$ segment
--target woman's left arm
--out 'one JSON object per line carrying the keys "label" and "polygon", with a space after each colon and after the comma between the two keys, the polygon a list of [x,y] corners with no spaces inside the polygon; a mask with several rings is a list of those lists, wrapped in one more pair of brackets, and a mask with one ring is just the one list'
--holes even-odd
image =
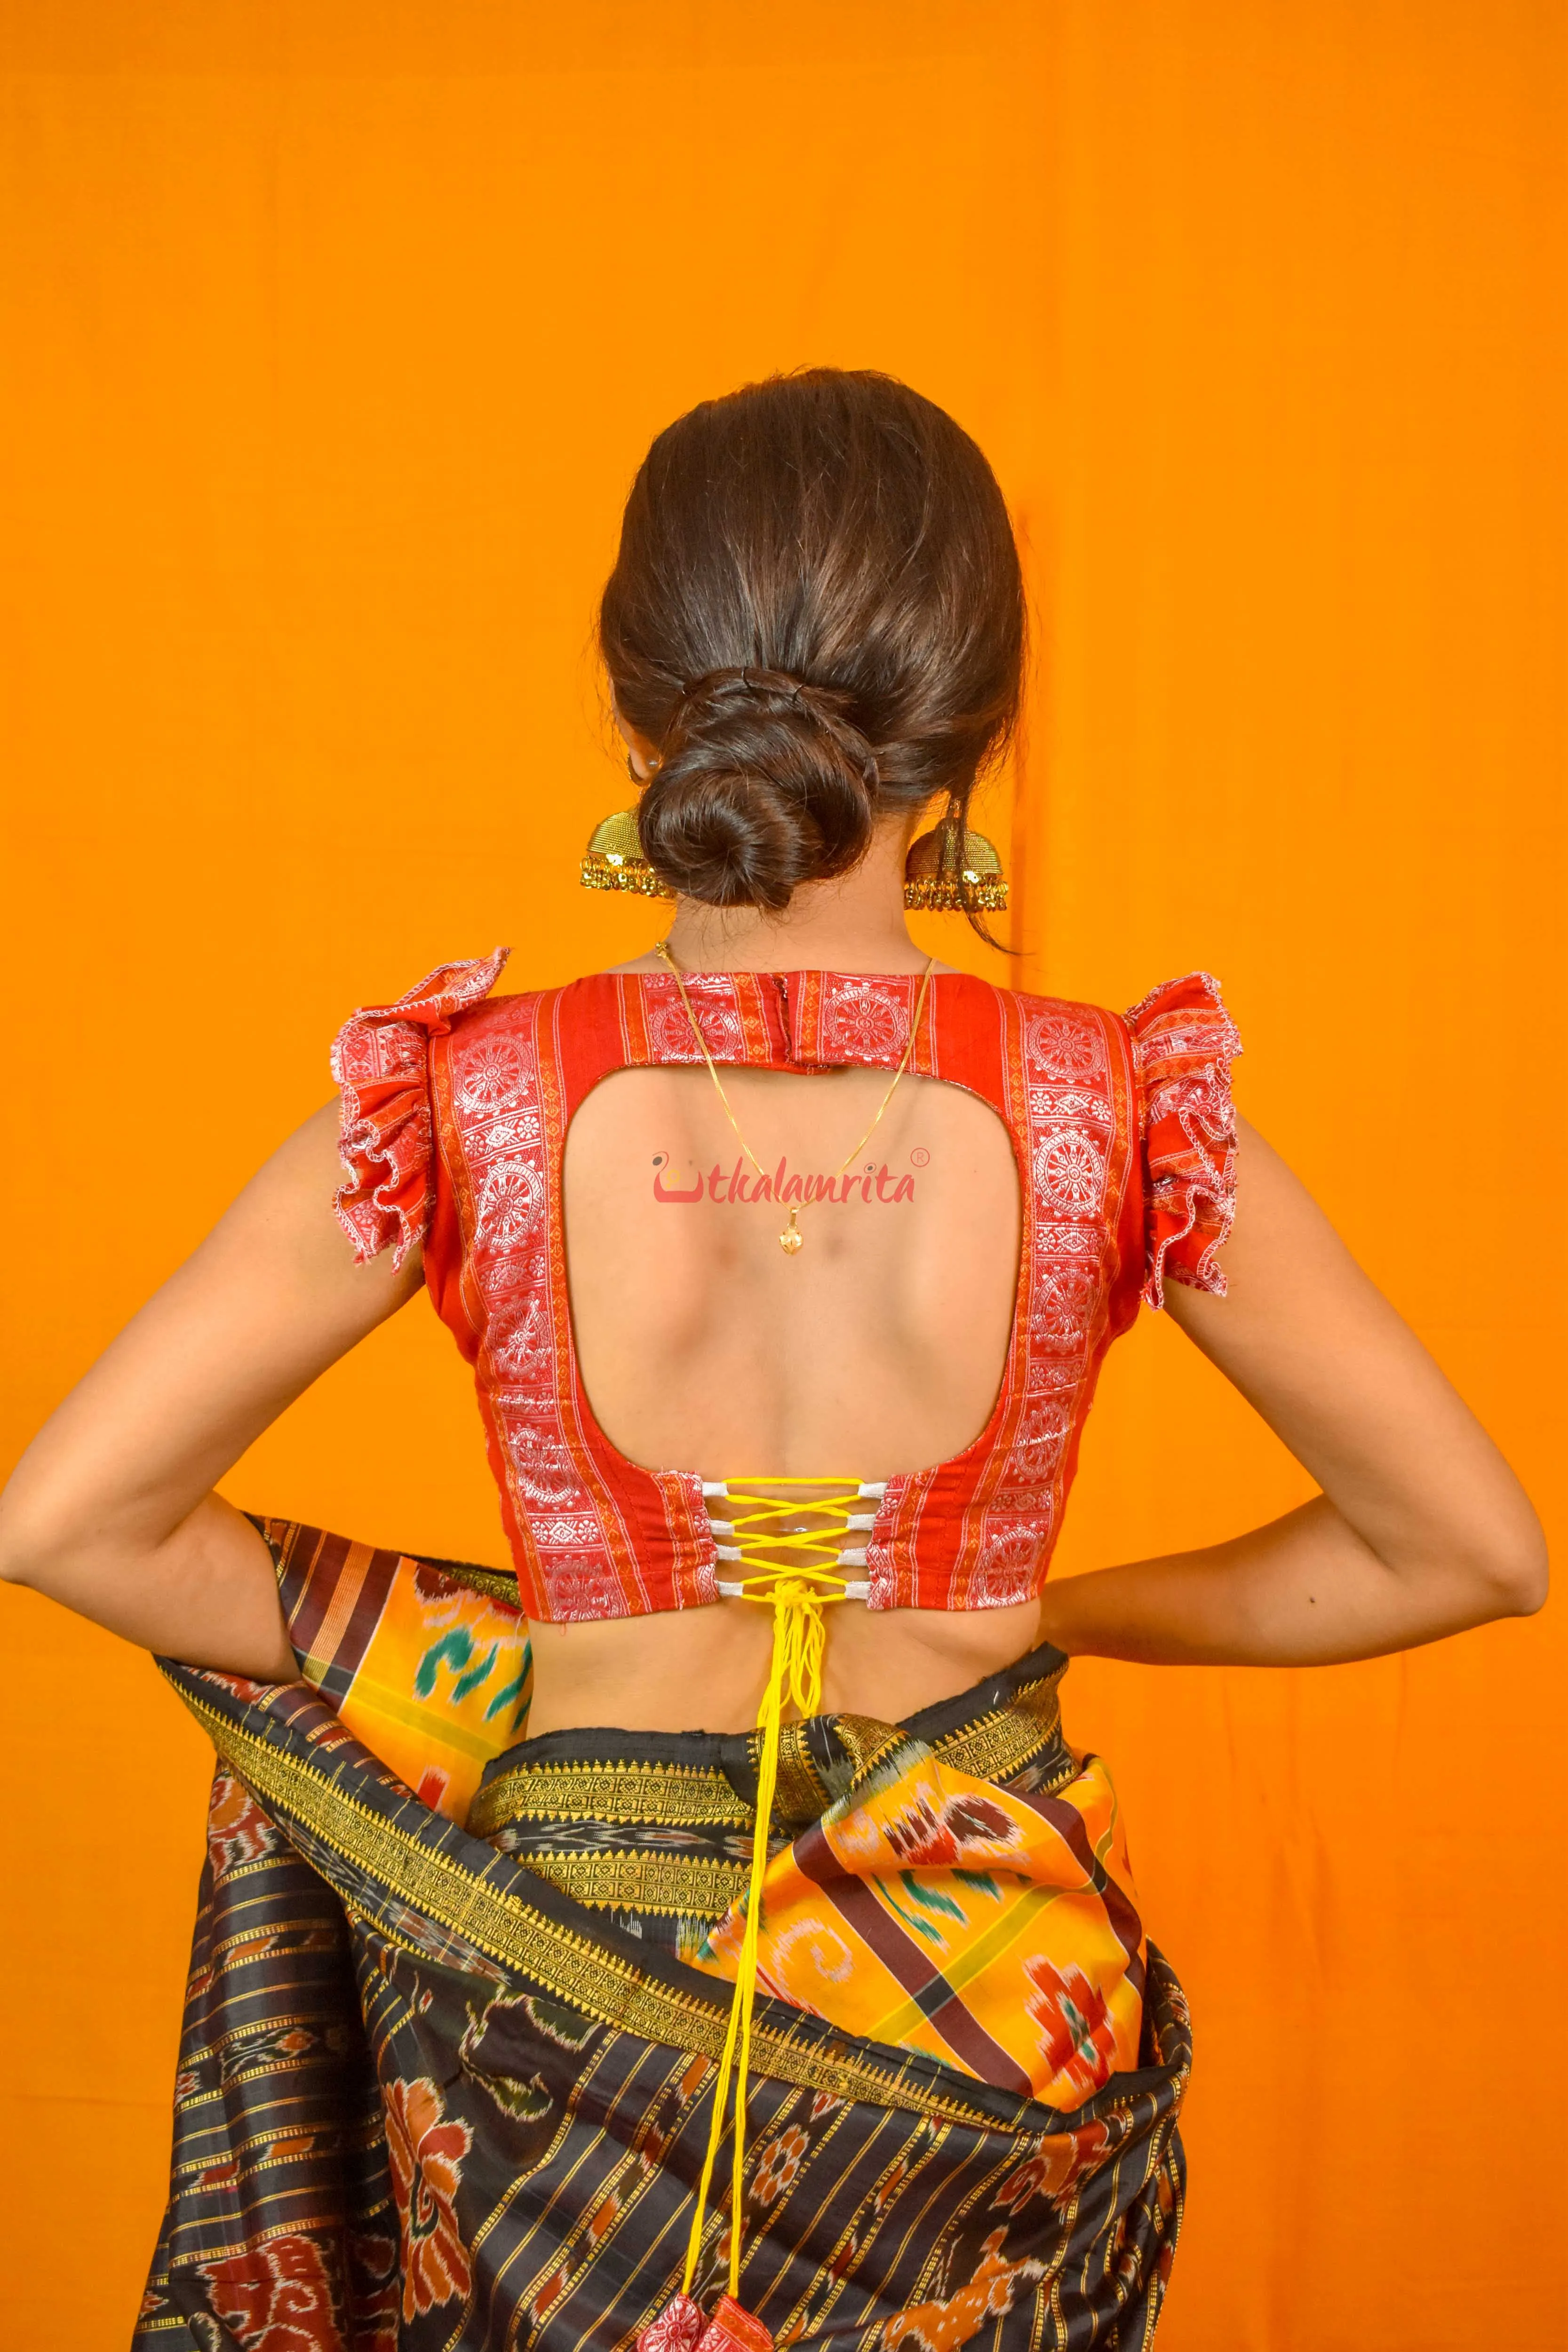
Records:
{"label": "woman's left arm", "polygon": [[1052,1581],[1041,1603],[1041,1636],[1066,1651],[1158,1663],[1303,1664],[1370,1657],[1434,1640],[1495,1618],[1533,1612],[1547,1596],[1547,1553],[1539,1520],[1510,1466],[1426,1351],[1360,1268],[1303,1187],[1261,1138],[1241,1123],[1236,1228],[1225,1249],[1226,1297],[1171,1286],[1165,1303],[1184,1331],[1259,1412],[1322,1488],[1320,1496],[1279,1519],[1216,1546]]}

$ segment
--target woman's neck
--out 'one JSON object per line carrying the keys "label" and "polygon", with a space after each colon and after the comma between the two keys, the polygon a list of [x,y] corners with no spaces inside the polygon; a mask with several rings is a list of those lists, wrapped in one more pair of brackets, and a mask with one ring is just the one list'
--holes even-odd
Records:
{"label": "woman's neck", "polygon": [[[921,971],[928,961],[910,937],[903,908],[904,864],[910,827],[901,819],[878,826],[867,854],[850,872],[830,880],[804,885],[794,893],[786,908],[774,913],[754,908],[717,908],[686,898],[679,899],[668,936],[669,950],[681,969],[698,971],[816,970],[888,973]],[[637,968],[655,968],[656,958],[639,959]]]}

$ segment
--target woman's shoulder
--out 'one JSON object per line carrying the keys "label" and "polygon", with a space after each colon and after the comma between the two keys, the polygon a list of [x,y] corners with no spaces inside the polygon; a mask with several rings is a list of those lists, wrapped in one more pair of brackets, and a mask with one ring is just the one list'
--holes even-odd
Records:
{"label": "woman's shoulder", "polygon": [[419,1032],[442,1027],[490,995],[511,951],[508,947],[497,947],[488,958],[455,961],[438,965],[405,992],[386,1002],[363,1004],[351,1013],[340,1031],[334,1052],[334,1073],[342,1077],[335,1064],[346,1053],[369,1050],[385,1032],[399,1030]]}
{"label": "woman's shoulder", "polygon": [[1094,1002],[996,985],[994,993],[1014,1004],[1029,1037],[1039,1050],[1048,1051],[1052,1045],[1067,1045],[1072,1038],[1111,1033],[1126,1041],[1135,1067],[1145,1076],[1163,1066],[1182,1063],[1195,1057],[1229,1060],[1241,1052],[1240,1037],[1225,1004],[1219,983],[1207,972],[1196,971],[1161,982],[1122,1013]]}
{"label": "woman's shoulder", "polygon": [[[1141,1077],[1150,1084],[1199,1061],[1228,1065],[1242,1046],[1216,980],[1198,970],[1160,982],[1123,1012],[1087,1000],[1008,985],[938,963],[933,975],[963,997],[1011,1006],[1032,1057],[1065,1054],[1074,1063],[1094,1049],[1094,1041],[1121,1043]],[[334,1048],[334,1068],[341,1081],[352,1076],[354,1064],[389,1075],[389,1063],[411,1068],[423,1055],[432,1034],[536,1019],[543,1008],[618,998],[628,981],[668,979],[666,969],[650,953],[540,988],[496,993],[511,950],[500,946],[485,958],[454,960],[437,966],[399,997],[358,1007],[342,1025]],[[693,975],[710,987],[720,975]]]}
{"label": "woman's shoulder", "polygon": [[512,951],[502,945],[484,958],[457,959],[438,965],[403,993],[384,1002],[361,1004],[343,1021],[333,1047],[333,1071],[341,1085],[360,1073],[380,1076],[400,1070],[412,1077],[423,1071],[432,1040],[451,1033],[466,1033],[534,1019],[542,1006],[581,993],[604,992],[613,988],[617,974],[599,971],[545,987],[498,992],[498,984]]}
{"label": "woman's shoulder", "polygon": [[1016,992],[1030,1104],[1047,1125],[1074,1123],[1108,1113],[1118,1094],[1126,1105],[1145,1221],[1143,1295],[1155,1307],[1163,1304],[1166,1281],[1222,1294],[1225,1285],[1217,1256],[1235,1215],[1237,1119],[1232,1095],[1232,1067],[1242,1044],[1215,979],[1198,970],[1161,982],[1121,1014],[1088,1003]]}

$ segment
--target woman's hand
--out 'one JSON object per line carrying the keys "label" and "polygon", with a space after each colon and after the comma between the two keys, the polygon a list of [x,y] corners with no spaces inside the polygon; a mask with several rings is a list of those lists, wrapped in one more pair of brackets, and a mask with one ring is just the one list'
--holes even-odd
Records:
{"label": "woman's hand", "polygon": [[358,1267],[331,1207],[339,1178],[336,1104],[314,1115],[264,1166],[198,1249],[128,1326],[38,1433],[0,1498],[0,1577],[31,1586],[133,1641],[183,1660],[267,1679],[292,1679],[297,1669],[281,1619],[270,1553],[254,1527],[210,1490],[252,1442],[321,1373],[408,1299],[421,1281],[416,1251],[395,1272],[389,1253]]}
{"label": "woman's hand", "polygon": [[1186,1333],[1255,1407],[1323,1488],[1321,1496],[1274,1523],[1211,1548],[1053,1581],[1042,1601],[1041,1636],[1065,1650],[1157,1663],[1315,1664],[1379,1655],[1541,1606],[1548,1590],[1544,1538],[1531,1507],[1506,1462],[1425,1349],[1361,1270],[1299,1181],[1262,1139],[1242,1123],[1236,1229],[1223,1254],[1228,1290],[1223,1298],[1171,1285],[1166,1305]]}

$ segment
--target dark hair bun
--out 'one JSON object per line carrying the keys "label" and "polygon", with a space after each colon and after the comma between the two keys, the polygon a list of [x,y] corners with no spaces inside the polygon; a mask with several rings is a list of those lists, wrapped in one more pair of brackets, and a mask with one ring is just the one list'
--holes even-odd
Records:
{"label": "dark hair bun", "polygon": [[637,820],[643,853],[666,885],[705,904],[783,908],[799,884],[838,875],[856,864],[868,845],[876,805],[878,767],[869,744],[847,716],[848,697],[772,669],[726,668],[710,672],[684,687],[665,740],[665,749],[639,803]]}
{"label": "dark hair bun", "polygon": [[660,757],[637,813],[643,851],[663,884],[707,904],[783,908],[797,886],[845,872],[863,856],[879,824],[916,819],[936,802],[961,839],[975,780],[1005,746],[1018,710],[1025,623],[1021,572],[1005,505],[984,455],[950,416],[906,386],[874,373],[811,369],[705,402],[658,435],[637,474],[626,509],[617,560],[601,601],[600,640],[619,719]]}

